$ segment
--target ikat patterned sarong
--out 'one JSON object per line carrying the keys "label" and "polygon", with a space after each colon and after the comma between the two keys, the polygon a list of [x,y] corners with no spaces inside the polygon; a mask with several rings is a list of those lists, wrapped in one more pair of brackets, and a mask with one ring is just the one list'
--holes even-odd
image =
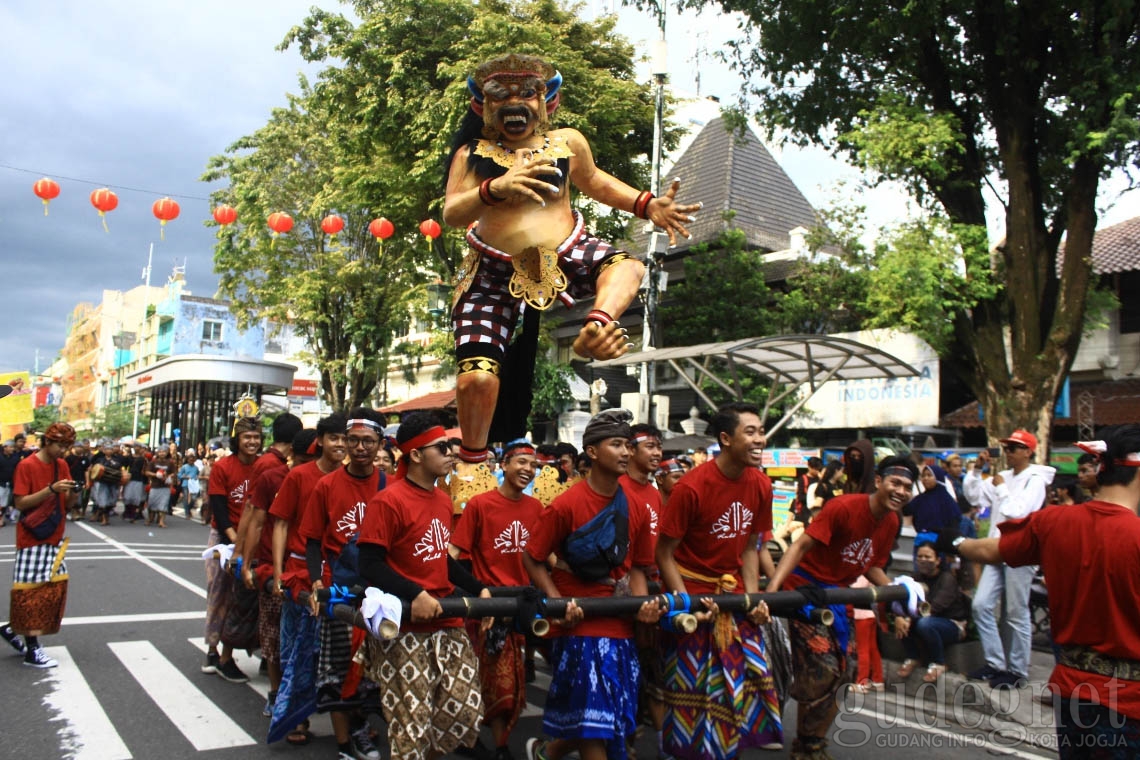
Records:
{"label": "ikat patterned sarong", "polygon": [[316,678],[316,665],[319,646],[320,621],[309,613],[308,607],[287,601],[282,604],[280,627],[280,652],[282,676],[273,710],[267,741],[271,743],[282,739],[294,728],[315,712],[317,699]]}

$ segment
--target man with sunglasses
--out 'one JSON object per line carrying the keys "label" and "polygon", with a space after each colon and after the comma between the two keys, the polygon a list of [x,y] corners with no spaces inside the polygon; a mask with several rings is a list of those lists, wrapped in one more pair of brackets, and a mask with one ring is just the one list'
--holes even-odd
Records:
{"label": "man with sunglasses", "polygon": [[[306,542],[306,558],[309,575],[312,579],[310,603],[313,616],[321,616],[316,593],[331,585],[333,566],[350,538],[359,531],[363,523],[368,502],[380,487],[380,475],[373,463],[383,435],[383,420],[378,412],[358,406],[349,412],[345,439],[349,461],[346,465],[320,479],[314,489],[301,521],[299,533]],[[349,673],[352,655],[352,633],[349,624],[326,616],[321,618],[320,649],[317,668],[318,711],[329,711],[339,751],[339,760],[351,760],[355,757],[379,760],[380,754],[371,741],[368,726],[358,707],[370,691],[375,691],[375,684],[362,680],[350,704],[342,702],[342,687]]]}
{"label": "man with sunglasses", "polygon": [[[972,612],[986,660],[984,667],[969,674],[972,679],[987,680],[992,688],[1019,688],[1026,684],[1032,641],[1032,625],[1029,601],[1031,585],[1037,569],[1033,564],[1014,568],[1003,563],[984,567],[973,601]],[[989,454],[985,449],[979,453],[979,466],[968,472],[963,484],[964,494],[970,503],[991,508],[990,538],[1000,537],[1000,524],[1010,520],[1025,518],[1045,506],[1048,489],[1056,472],[1054,468],[1032,463],[1037,447],[1037,438],[1028,431],[1019,429],[1000,441],[1009,467],[985,482],[979,475],[980,468],[989,462]],[[1009,652],[1005,650],[994,611],[1004,592],[1005,621],[1011,632]]]}

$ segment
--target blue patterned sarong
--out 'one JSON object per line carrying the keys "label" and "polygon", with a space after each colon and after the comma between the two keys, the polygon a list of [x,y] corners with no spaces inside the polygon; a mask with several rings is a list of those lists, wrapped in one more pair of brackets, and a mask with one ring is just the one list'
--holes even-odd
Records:
{"label": "blue patterned sarong", "polygon": [[286,600],[282,604],[280,631],[280,656],[282,675],[267,737],[267,743],[279,741],[315,712],[317,699],[316,678],[317,658],[320,642],[320,620],[310,614],[308,607]]}
{"label": "blue patterned sarong", "polygon": [[550,647],[553,670],[552,680],[545,706],[543,728],[550,737],[565,739],[598,739],[606,741],[608,759],[613,760],[627,760],[626,739],[633,736],[637,725],[636,718],[640,670],[635,643],[628,639],[566,636],[552,639]]}

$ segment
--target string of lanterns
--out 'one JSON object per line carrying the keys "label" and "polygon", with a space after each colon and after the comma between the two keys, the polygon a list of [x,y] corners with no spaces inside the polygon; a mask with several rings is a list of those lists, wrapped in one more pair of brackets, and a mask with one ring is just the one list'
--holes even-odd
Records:
{"label": "string of lanterns", "polygon": [[[117,194],[107,187],[92,191],[88,200],[97,211],[105,232],[109,232],[105,215],[116,209],[119,203]],[[163,197],[152,204],[152,213],[160,222],[160,238],[165,240],[165,225],[180,215],[180,205],[170,197]],[[58,183],[45,176],[33,184],[33,193],[41,199],[46,217],[50,202],[59,196],[61,189]],[[286,212],[275,212],[268,215],[266,222],[272,234],[271,246],[275,245],[276,238],[291,231],[294,225],[294,219]],[[379,217],[371,221],[368,226],[369,233],[375,237],[380,244],[395,233],[395,225],[387,218]],[[345,221],[341,215],[329,214],[320,221],[321,230],[335,242],[335,236],[344,229]],[[220,204],[212,210],[213,220],[222,227],[235,223],[238,217],[236,209],[226,204]],[[429,246],[441,235],[442,229],[438,222],[430,218],[420,222],[419,231],[427,239]]]}

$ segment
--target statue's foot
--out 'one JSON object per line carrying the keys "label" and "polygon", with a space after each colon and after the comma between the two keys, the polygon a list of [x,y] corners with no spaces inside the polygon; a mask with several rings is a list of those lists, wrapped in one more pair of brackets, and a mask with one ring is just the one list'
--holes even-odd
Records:
{"label": "statue's foot", "polygon": [[629,341],[627,331],[616,321],[611,322],[605,327],[596,322],[591,321],[584,325],[572,346],[573,352],[583,358],[603,361],[616,358],[626,354],[632,345]]}

